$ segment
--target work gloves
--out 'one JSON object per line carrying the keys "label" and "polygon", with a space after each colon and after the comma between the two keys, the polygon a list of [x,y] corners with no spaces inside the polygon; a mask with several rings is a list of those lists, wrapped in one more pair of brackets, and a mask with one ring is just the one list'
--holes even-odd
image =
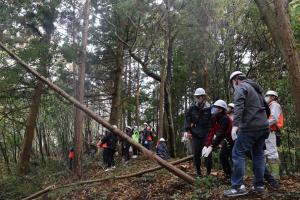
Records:
{"label": "work gloves", "polygon": [[208,157],[212,151],[213,150],[212,146],[206,147],[205,145],[202,150],[202,157]]}
{"label": "work gloves", "polygon": [[184,136],[183,137],[190,139],[192,139],[192,133],[191,135],[190,131],[186,132],[184,132]]}
{"label": "work gloves", "polygon": [[232,140],[236,140],[237,139],[237,135],[238,127],[237,126],[233,126],[231,132],[231,134]]}

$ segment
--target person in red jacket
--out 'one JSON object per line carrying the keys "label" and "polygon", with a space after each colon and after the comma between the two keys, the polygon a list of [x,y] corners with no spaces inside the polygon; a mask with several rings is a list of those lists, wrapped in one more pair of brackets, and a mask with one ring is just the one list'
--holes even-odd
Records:
{"label": "person in red jacket", "polygon": [[72,148],[70,148],[68,156],[68,161],[69,169],[72,170],[73,168],[74,163],[75,153],[73,146]]}
{"label": "person in red jacket", "polygon": [[233,146],[234,142],[231,137],[232,121],[226,112],[227,112],[227,105],[225,101],[221,100],[217,100],[213,105],[211,112],[213,121],[205,146],[203,149],[202,154],[205,157],[209,156],[209,155],[213,149],[215,149],[219,147],[221,148],[220,153],[220,161],[226,178],[229,179],[231,176],[231,153]]}

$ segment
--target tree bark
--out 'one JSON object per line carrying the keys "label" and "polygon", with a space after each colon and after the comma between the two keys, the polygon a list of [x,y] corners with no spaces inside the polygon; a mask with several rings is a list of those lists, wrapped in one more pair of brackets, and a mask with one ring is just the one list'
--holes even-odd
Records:
{"label": "tree bark", "polygon": [[140,69],[139,69],[140,67],[138,63],[138,68],[136,74],[136,85],[135,102],[135,124],[139,129],[140,119],[139,114],[140,110],[139,112],[140,96]]}
{"label": "tree bark", "polygon": [[42,162],[45,162],[43,150],[42,135],[42,131],[40,127],[38,126],[40,126],[38,122],[36,126],[36,131],[37,135],[36,133],[38,140],[38,148],[41,156]]}
{"label": "tree bark", "polygon": [[[83,20],[82,39],[82,49],[80,58],[79,77],[78,84],[76,92],[77,96],[77,98],[81,104],[83,104],[84,98],[84,84],[85,78],[86,56],[86,51],[87,41],[89,20],[90,8],[90,0],[86,0],[84,8]],[[82,155],[83,139],[83,131],[84,117],[82,111],[76,107],[75,111],[74,128],[74,143],[75,147],[74,170],[74,174],[79,178],[81,178],[82,174],[81,159]]]}
{"label": "tree bark", "polygon": [[114,90],[112,96],[112,102],[110,116],[110,120],[109,120],[111,124],[118,125],[119,119],[120,119],[121,103],[121,99],[122,81],[123,63],[124,49],[124,45],[121,41],[117,41],[116,64],[116,70],[114,74],[115,75],[114,84]]}
{"label": "tree bark", "polygon": [[32,149],[32,144],[34,136],[34,132],[36,124],[37,117],[38,115],[42,92],[43,90],[43,85],[42,81],[39,80],[33,94],[30,110],[29,115],[27,119],[24,138],[23,140],[22,147],[18,163],[18,172],[22,174],[23,174],[27,173],[29,169],[29,165],[30,157]]}
{"label": "tree bark", "polygon": [[[160,84],[159,97],[159,123],[158,134],[159,138],[163,137],[164,123],[164,110],[165,104],[164,106],[165,90],[165,85],[166,73],[165,66],[164,62],[161,66],[160,74],[161,80]],[[165,45],[167,45],[166,43]]]}
{"label": "tree bark", "polygon": [[173,0],[165,0],[166,8],[166,33],[165,37],[166,45],[165,60],[166,70],[165,87],[164,86],[165,92],[165,104],[164,102],[165,110],[165,114],[167,119],[167,123],[163,124],[167,127],[165,127],[168,142],[168,146],[169,152],[171,157],[176,157],[176,137],[174,127],[173,117],[172,110],[172,106],[171,91],[170,93],[171,87],[172,76],[173,58],[173,43],[176,35],[172,36],[172,19],[170,11],[170,8],[173,6],[174,2]]}
{"label": "tree bark", "polygon": [[266,0],[255,0],[260,12],[263,17],[266,24],[273,39],[273,40],[279,49],[285,62],[288,67],[289,77],[290,83],[292,87],[292,91],[295,101],[296,113],[298,121],[298,128],[300,128],[300,106],[299,101],[300,103],[300,59],[299,54],[297,50],[295,39],[292,31],[287,12],[284,6],[284,2],[281,0],[272,1],[275,3],[271,3]]}

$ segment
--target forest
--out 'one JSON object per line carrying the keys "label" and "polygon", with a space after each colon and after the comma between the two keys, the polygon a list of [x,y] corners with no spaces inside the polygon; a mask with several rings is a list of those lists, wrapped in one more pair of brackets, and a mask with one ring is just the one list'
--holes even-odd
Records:
{"label": "forest", "polygon": [[[185,139],[186,112],[195,101],[195,89],[204,88],[208,102],[212,104],[221,98],[228,104],[234,102],[234,91],[229,78],[232,72],[239,71],[259,84],[265,92],[272,90],[277,92],[284,119],[284,126],[280,131],[282,144],[278,147],[279,159],[279,187],[276,191],[269,187],[263,196],[250,193],[238,199],[300,199],[300,0],[0,0],[0,194],[0,199],[179,199],[224,199],[222,192],[230,187],[230,181],[225,179],[219,159],[219,149],[214,149],[212,154],[213,172],[200,178],[196,176],[190,141]],[[117,137],[113,165],[106,168],[103,144],[99,142],[110,133]],[[127,134],[128,130],[141,135],[151,129],[151,146],[146,146],[139,135],[138,140]],[[252,160],[246,159],[245,184],[250,187],[253,179]],[[165,142],[170,158],[164,159],[155,153],[160,142]],[[124,154],[125,145],[129,155]],[[70,157],[71,150],[74,154]]]}

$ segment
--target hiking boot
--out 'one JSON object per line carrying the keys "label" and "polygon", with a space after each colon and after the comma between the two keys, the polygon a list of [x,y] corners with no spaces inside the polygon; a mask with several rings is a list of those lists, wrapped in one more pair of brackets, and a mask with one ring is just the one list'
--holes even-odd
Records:
{"label": "hiking boot", "polygon": [[262,194],[266,191],[265,190],[264,186],[252,186],[251,191],[258,194]]}
{"label": "hiking boot", "polygon": [[236,189],[234,188],[227,190],[224,191],[224,196],[227,197],[232,197],[245,195],[249,192],[245,189],[247,188],[243,185],[240,186],[240,187]]}

